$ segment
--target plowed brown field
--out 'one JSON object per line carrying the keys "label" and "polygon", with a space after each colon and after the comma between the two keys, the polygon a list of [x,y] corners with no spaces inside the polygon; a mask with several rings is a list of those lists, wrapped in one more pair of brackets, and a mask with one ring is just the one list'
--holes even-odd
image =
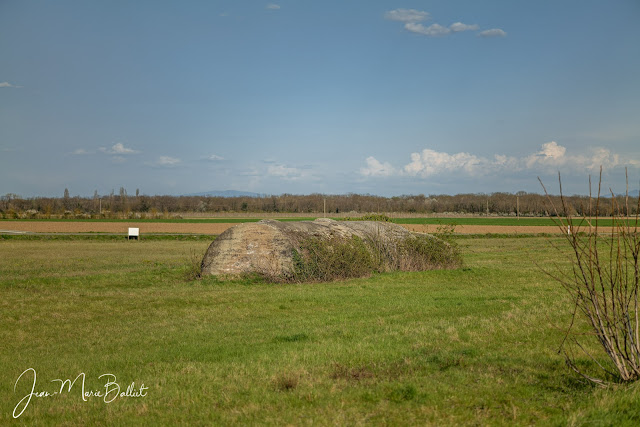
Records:
{"label": "plowed brown field", "polygon": [[[231,223],[165,223],[83,222],[13,221],[0,221],[0,234],[4,231],[42,233],[119,233],[126,234],[130,226],[139,228],[141,234],[150,233],[199,234],[217,235],[237,224]],[[556,226],[509,226],[459,225],[455,227],[455,234],[537,234],[542,233],[557,234],[561,232]],[[403,226],[412,231],[432,233],[437,231],[439,225],[404,224]],[[606,232],[611,229],[607,227],[601,227],[600,232]]]}

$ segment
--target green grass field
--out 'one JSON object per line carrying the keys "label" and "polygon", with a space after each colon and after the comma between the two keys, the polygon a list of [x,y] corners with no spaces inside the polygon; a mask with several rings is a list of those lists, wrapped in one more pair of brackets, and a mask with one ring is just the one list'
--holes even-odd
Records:
{"label": "green grass field", "polygon": [[638,425],[640,421],[640,385],[616,385],[603,390],[581,382],[566,367],[557,350],[563,333],[554,326],[565,324],[569,315],[563,291],[534,265],[533,258],[544,264],[559,258],[545,238],[460,238],[466,265],[459,270],[382,274],[363,279],[308,285],[273,285],[254,280],[220,282],[213,278],[187,280],[194,263],[205,252],[208,240],[143,240],[139,242],[91,239],[30,240],[18,238],[0,241],[0,424],[13,424],[12,411],[31,390],[33,375],[28,371],[16,385],[19,375],[31,367],[37,374],[35,393],[60,390],[56,379],[73,379],[85,372],[86,391],[105,391],[106,373],[115,375],[123,393],[133,381],[136,391],[144,382],[144,397],[119,397],[108,403],[93,395],[82,399],[80,379],[70,392],[33,398],[17,421],[31,425],[244,425],[251,424],[336,425]]}

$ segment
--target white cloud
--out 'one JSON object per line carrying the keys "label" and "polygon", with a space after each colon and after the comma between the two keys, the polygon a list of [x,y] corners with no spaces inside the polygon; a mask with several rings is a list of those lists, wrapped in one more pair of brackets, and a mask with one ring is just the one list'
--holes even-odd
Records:
{"label": "white cloud", "polygon": [[[599,169],[600,165],[605,169],[613,168],[622,164],[622,163],[618,154],[612,154],[609,149],[601,148],[591,149],[592,155],[586,159],[586,168],[592,170]],[[629,165],[636,166],[640,165],[640,163],[631,159],[628,161]]]}
{"label": "white cloud", "polygon": [[278,5],[273,3],[266,5],[266,9],[273,10],[278,10],[282,8]]}
{"label": "white cloud", "polygon": [[420,153],[411,153],[411,162],[404,167],[404,172],[410,175],[417,175],[425,177],[446,172],[462,171],[470,175],[475,175],[479,173],[486,162],[486,159],[463,152],[451,155],[443,152],[439,152],[429,149],[425,149]]}
{"label": "white cloud", "polygon": [[301,178],[307,175],[306,172],[298,168],[292,167],[288,167],[284,165],[279,164],[277,165],[270,165],[267,170],[267,174],[270,176],[275,177],[292,180],[296,180]]}
{"label": "white cloud", "polygon": [[90,153],[87,150],[80,148],[78,149],[77,149],[70,153],[73,155],[86,155]]}
{"label": "white cloud", "polygon": [[395,169],[387,162],[382,163],[373,157],[371,156],[366,159],[367,167],[361,168],[360,173],[365,176],[390,176],[396,173]]}
{"label": "white cloud", "polygon": [[116,143],[110,148],[101,147],[98,149],[102,152],[109,154],[115,155],[119,155],[132,154],[139,153],[139,151],[129,148],[125,147],[122,143]]}
{"label": "white cloud", "polygon": [[491,163],[494,171],[510,171],[515,172],[521,170],[522,168],[521,162],[518,158],[505,155],[495,154],[493,162]]}
{"label": "white cloud", "polygon": [[542,145],[541,150],[525,158],[526,168],[531,168],[536,165],[549,166],[559,166],[564,164],[568,160],[565,156],[566,148],[557,144],[555,141],[551,141]]}
{"label": "white cloud", "polygon": [[566,148],[553,141],[542,144],[539,151],[525,157],[515,157],[499,154],[495,154],[492,159],[464,152],[451,154],[430,149],[425,149],[421,152],[411,153],[411,161],[401,169],[397,170],[387,162],[382,163],[373,157],[366,158],[367,166],[360,169],[361,176],[386,176],[399,175],[416,176],[425,178],[436,175],[454,174],[475,177],[492,174],[520,172],[526,170],[548,173],[560,170],[569,173],[597,172],[601,165],[606,171],[623,166],[640,167],[640,160],[625,158],[623,162],[619,154],[612,153],[609,149],[598,147],[584,150],[579,154],[568,154]]}
{"label": "white cloud", "polygon": [[155,165],[162,167],[172,167],[177,165],[181,163],[180,159],[168,156],[160,156],[157,161]]}
{"label": "white cloud", "polygon": [[415,33],[432,37],[448,35],[451,31],[451,30],[436,23],[430,25],[426,28],[423,24],[411,22],[407,22],[404,27],[408,31]]}
{"label": "white cloud", "polygon": [[501,29],[500,29],[494,28],[496,29],[492,29],[481,31],[478,35],[479,37],[483,37],[487,38],[492,37],[504,37],[508,34],[507,33]]}
{"label": "white cloud", "polygon": [[430,19],[430,16],[428,12],[415,10],[416,9],[395,9],[385,13],[384,17],[389,20],[409,23],[412,22],[418,22]]}
{"label": "white cloud", "polygon": [[457,22],[453,24],[448,28],[453,32],[474,31],[479,29],[479,26],[474,24],[475,25],[469,25],[459,22]]}
{"label": "white cloud", "polygon": [[211,155],[206,157],[206,160],[213,161],[220,161],[225,160],[224,158],[215,154],[213,154]]}
{"label": "white cloud", "polygon": [[6,81],[4,82],[0,82],[0,88],[20,88],[23,86],[18,86],[10,83]]}
{"label": "white cloud", "polygon": [[[420,11],[413,9],[395,9],[385,13],[384,17],[388,20],[403,22],[405,30],[415,33],[431,37],[445,36],[454,33],[469,31],[475,31],[479,30],[479,26],[475,24],[470,25],[459,22],[455,22],[448,27],[443,26],[437,23],[426,26],[420,23],[431,18],[430,14],[424,11]],[[478,33],[478,37],[506,37],[506,32],[497,28],[485,30]]]}
{"label": "white cloud", "polygon": [[137,153],[137,151],[129,148],[123,147],[125,146],[121,143],[117,143],[112,146],[112,151],[117,154],[130,154]]}

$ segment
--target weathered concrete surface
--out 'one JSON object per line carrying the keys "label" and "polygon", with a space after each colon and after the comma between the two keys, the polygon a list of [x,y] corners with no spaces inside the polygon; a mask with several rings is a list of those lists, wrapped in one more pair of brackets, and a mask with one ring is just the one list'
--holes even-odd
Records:
{"label": "weathered concrete surface", "polygon": [[259,222],[239,224],[225,231],[210,245],[202,261],[202,275],[235,275],[254,272],[265,272],[273,276],[286,275],[293,270],[293,249],[298,249],[303,241],[314,237],[328,240],[334,237],[350,238],[354,235],[366,240],[372,239],[386,245],[392,245],[412,235],[406,228],[392,223],[367,221],[336,221],[329,219],[318,219],[314,221],[284,222],[272,220],[263,220]]}

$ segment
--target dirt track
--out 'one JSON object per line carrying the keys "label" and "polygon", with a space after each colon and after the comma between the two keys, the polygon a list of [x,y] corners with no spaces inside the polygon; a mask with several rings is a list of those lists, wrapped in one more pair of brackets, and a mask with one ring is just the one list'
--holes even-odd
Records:
{"label": "dirt track", "polygon": [[[128,227],[139,227],[141,234],[151,233],[200,234],[217,235],[237,224],[227,223],[139,223],[133,222],[129,223],[121,222],[58,222],[36,221],[0,221],[0,234],[4,231],[17,231],[39,233],[117,233],[126,234]],[[542,233],[559,234],[560,230],[554,226],[495,226],[473,225],[459,225],[455,227],[455,234],[537,234]],[[433,233],[437,231],[438,225],[420,225],[408,224],[403,226],[413,231]],[[601,227],[600,232],[607,232],[609,228]]]}
{"label": "dirt track", "polygon": [[126,234],[129,227],[135,227],[139,228],[141,234],[148,233],[167,233],[188,234],[186,233],[218,235],[228,228],[237,224],[203,223],[157,223],[115,222],[58,222],[36,221],[2,221],[0,224],[0,232],[3,230],[10,230],[41,233],[87,233],[91,232],[102,233],[119,233]]}

